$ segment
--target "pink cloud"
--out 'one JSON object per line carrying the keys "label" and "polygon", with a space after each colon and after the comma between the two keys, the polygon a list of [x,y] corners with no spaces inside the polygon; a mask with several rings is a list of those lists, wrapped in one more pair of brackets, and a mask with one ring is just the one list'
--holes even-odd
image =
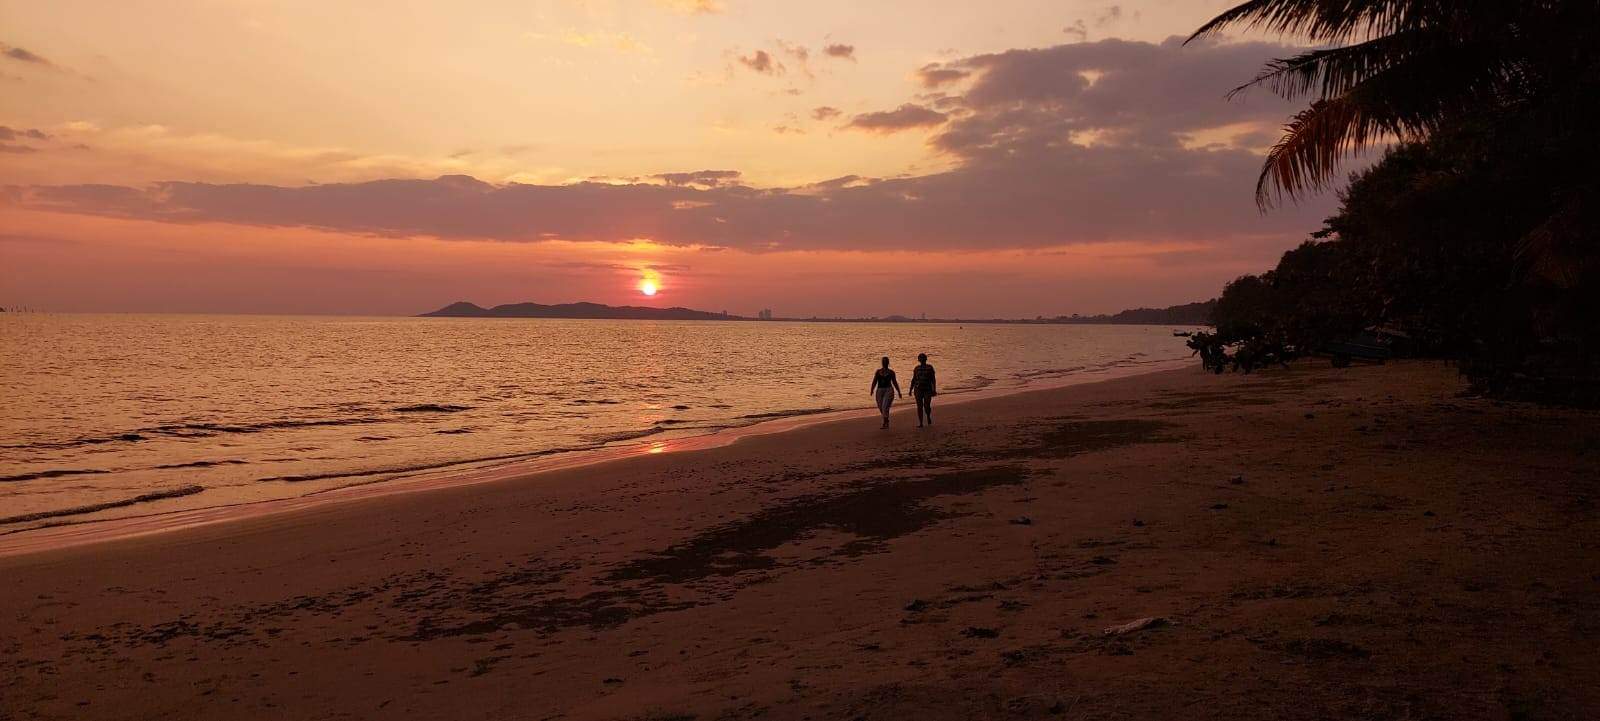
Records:
{"label": "pink cloud", "polygon": [[837,43],[824,46],[824,54],[830,57],[840,59],[855,60],[855,46],[848,44]]}
{"label": "pink cloud", "polygon": [[783,65],[777,61],[766,50],[758,50],[748,56],[741,56],[737,58],[738,62],[754,72],[763,74],[780,75],[787,71]]}
{"label": "pink cloud", "polygon": [[948,67],[937,64],[929,64],[917,70],[917,76],[923,85],[928,88],[935,88],[964,79],[971,75],[970,71],[958,68]]}
{"label": "pink cloud", "polygon": [[892,133],[910,129],[940,125],[947,119],[948,115],[914,103],[906,103],[893,110],[862,113],[853,117],[846,127],[873,132]]}

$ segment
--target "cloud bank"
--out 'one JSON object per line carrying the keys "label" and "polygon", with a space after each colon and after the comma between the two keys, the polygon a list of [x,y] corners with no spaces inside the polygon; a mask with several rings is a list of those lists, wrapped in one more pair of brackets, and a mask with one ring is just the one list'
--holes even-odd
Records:
{"label": "cloud bank", "polygon": [[[463,176],[298,186],[165,182],[143,187],[88,185],[8,187],[5,202],[36,209],[183,223],[218,222],[274,227],[303,227],[382,235],[534,242],[553,239],[616,242],[647,238],[667,245],[769,250],[848,249],[852,250],[1037,248],[1110,241],[1218,242],[1235,239],[1299,235],[1324,214],[1326,203],[1262,216],[1255,211],[1251,189],[1261,159],[1255,145],[1290,112],[1287,104],[1265,95],[1228,103],[1221,94],[1287,48],[1262,42],[1184,46],[1176,38],[1159,44],[1111,40],[974,56],[921,69],[920,78],[937,77],[942,91],[887,110],[854,115],[846,127],[879,132],[920,131],[951,170],[900,178],[847,178],[785,189],[746,186],[733,169],[664,173],[628,185],[588,182],[563,185],[493,184]],[[834,117],[819,107],[813,117]]]}

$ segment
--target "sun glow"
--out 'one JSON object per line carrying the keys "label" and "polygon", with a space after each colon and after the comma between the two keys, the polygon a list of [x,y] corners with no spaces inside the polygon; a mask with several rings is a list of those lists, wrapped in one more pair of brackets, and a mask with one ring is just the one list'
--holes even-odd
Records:
{"label": "sun glow", "polygon": [[662,281],[660,273],[654,269],[647,266],[639,268],[640,278],[637,285],[639,292],[646,297],[651,297],[656,296],[662,287]]}

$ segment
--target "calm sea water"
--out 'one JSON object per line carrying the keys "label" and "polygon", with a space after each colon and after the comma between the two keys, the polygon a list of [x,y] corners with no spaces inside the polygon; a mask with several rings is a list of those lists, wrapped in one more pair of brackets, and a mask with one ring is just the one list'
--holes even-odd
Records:
{"label": "calm sea water", "polygon": [[880,356],[889,354],[906,383],[917,352],[929,352],[945,395],[1167,365],[1190,353],[1167,327],[877,324],[551,320],[0,314],[0,533],[42,525],[287,497],[465,464],[509,463],[559,452],[583,451],[713,432],[781,417],[872,406],[866,389]]}

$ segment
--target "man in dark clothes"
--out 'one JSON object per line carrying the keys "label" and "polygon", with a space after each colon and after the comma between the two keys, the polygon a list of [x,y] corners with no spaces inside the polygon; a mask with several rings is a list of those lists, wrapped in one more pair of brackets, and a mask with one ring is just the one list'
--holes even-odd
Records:
{"label": "man in dark clothes", "polygon": [[932,424],[931,405],[932,398],[937,393],[934,367],[927,363],[927,354],[918,354],[919,363],[914,369],[912,379],[910,383],[910,390],[916,403],[919,427],[923,426],[925,417],[927,426]]}

